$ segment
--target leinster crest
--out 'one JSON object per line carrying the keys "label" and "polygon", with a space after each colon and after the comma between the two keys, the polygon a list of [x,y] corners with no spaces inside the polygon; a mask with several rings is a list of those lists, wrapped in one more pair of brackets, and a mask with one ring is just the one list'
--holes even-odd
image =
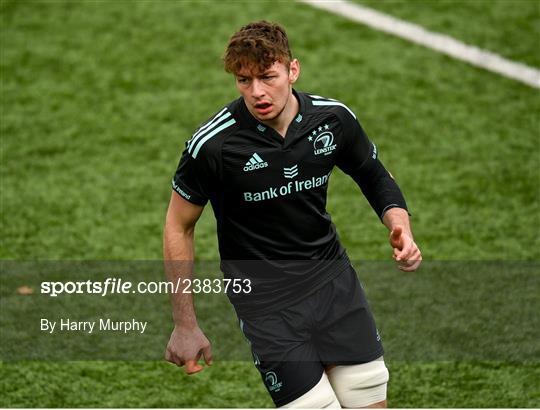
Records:
{"label": "leinster crest", "polygon": [[324,126],[321,126],[317,129],[313,130],[309,138],[310,141],[314,141],[313,142],[314,155],[329,155],[335,150],[337,146],[334,142],[334,138],[333,133],[329,131],[329,127],[326,123]]}

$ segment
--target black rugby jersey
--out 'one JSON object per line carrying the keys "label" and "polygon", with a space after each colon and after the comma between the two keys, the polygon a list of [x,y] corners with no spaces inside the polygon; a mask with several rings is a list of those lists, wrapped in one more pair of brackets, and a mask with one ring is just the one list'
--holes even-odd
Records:
{"label": "black rugby jersey", "polygon": [[[371,163],[378,163],[376,146],[368,139],[352,111],[339,101],[293,91],[299,102],[299,112],[291,123],[284,138],[273,129],[257,121],[249,112],[242,98],[233,101],[200,127],[187,143],[172,182],[173,189],[186,200],[198,205],[205,205],[209,199],[215,214],[222,271],[227,278],[251,279],[251,290],[250,294],[229,292],[228,296],[240,316],[249,316],[283,308],[321,287],[347,267],[350,263],[326,208],[327,189],[332,170],[336,165],[356,180],[381,218],[386,209],[394,207],[406,208],[401,192],[387,171],[373,173]],[[380,182],[370,180],[383,178]]]}

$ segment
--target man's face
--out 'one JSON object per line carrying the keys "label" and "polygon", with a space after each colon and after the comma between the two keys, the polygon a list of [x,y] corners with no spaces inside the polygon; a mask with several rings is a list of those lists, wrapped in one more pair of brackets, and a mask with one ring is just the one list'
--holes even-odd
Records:
{"label": "man's face", "polygon": [[292,94],[292,85],[297,79],[300,73],[298,60],[295,59],[291,61],[288,70],[286,65],[277,61],[265,71],[260,74],[253,74],[252,70],[244,68],[240,72],[236,74],[236,85],[245,102],[248,109],[253,116],[262,122],[273,122],[278,120],[280,115],[284,110]]}

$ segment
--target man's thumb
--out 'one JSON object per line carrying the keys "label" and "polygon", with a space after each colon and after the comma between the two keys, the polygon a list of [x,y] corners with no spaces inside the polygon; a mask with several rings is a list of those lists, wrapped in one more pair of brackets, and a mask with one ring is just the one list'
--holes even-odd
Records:
{"label": "man's thumb", "polygon": [[393,228],[390,235],[390,242],[393,247],[398,247],[399,245],[400,238],[402,233],[402,227],[398,226],[398,227]]}

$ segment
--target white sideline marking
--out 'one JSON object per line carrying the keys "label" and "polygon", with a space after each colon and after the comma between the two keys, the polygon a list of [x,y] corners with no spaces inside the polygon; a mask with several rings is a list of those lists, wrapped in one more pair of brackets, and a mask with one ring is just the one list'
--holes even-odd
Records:
{"label": "white sideline marking", "polygon": [[297,0],[303,3],[340,15],[346,18],[366,25],[372,28],[400,37],[468,63],[516,80],[536,88],[540,88],[540,70],[529,66],[506,59],[494,53],[461,42],[449,36],[429,31],[420,26],[395,18],[367,7],[351,3],[345,0],[320,1],[316,0]]}

